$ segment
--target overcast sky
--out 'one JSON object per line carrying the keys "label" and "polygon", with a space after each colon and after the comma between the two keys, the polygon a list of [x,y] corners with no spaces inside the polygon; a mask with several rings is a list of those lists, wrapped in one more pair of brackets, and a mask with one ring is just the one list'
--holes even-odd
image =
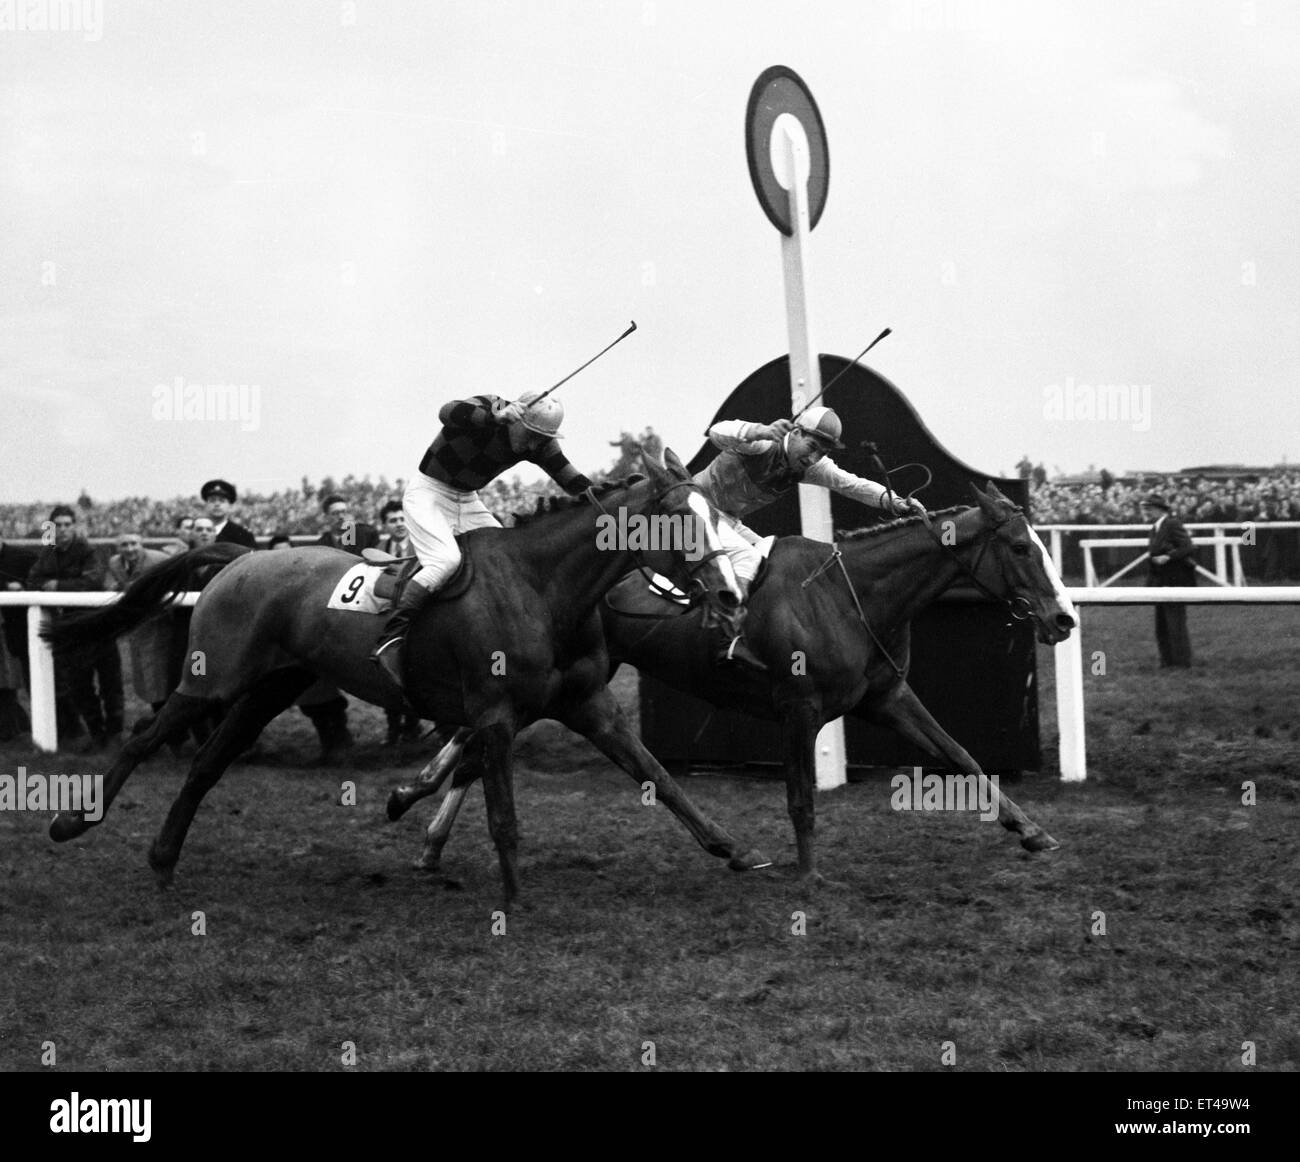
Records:
{"label": "overcast sky", "polygon": [[[436,430],[436,411],[447,398],[547,387],[637,320],[638,332],[563,389],[568,452],[581,468],[606,467],[617,432],[652,425],[687,459],[726,393],[786,347],[779,237],[757,205],[746,168],[742,122],[750,86],[767,65],[788,64],[810,84],[826,123],[831,158],[829,204],[811,239],[808,274],[815,343],[821,351],[852,357],[886,324],[895,330],[868,361],[900,387],[951,452],[986,471],[1009,471],[1022,453],[1064,471],[1300,461],[1300,408],[1296,407],[1300,153],[1300,15],[1284,3],[972,3],[380,2],[164,4],[78,0],[82,29],[41,30],[42,0],[0,4],[0,496],[14,500],[185,494],[215,474],[260,492],[347,472],[410,476]],[[161,419],[177,384],[247,386],[245,420]],[[1124,385],[1125,414],[1087,418],[1096,385]]]}

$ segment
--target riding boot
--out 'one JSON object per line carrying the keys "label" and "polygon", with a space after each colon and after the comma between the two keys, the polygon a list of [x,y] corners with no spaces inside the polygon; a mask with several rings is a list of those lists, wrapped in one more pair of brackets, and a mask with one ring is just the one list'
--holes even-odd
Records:
{"label": "riding boot", "polygon": [[408,583],[380,636],[371,658],[396,689],[405,696],[404,669],[404,650],[406,637],[412,622],[425,603],[432,595],[432,591],[414,581]]}
{"label": "riding boot", "polygon": [[745,642],[743,634],[729,636],[724,629],[718,637],[720,644],[713,658],[714,665],[720,667],[729,667],[738,665],[758,673],[768,673],[769,667],[756,656]]}

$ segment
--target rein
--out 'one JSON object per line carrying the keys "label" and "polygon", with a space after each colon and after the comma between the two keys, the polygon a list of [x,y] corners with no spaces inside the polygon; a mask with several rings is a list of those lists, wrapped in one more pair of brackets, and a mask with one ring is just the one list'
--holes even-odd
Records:
{"label": "rein", "polygon": [[[1008,594],[1000,595],[995,593],[978,578],[977,571],[991,541],[991,536],[1016,515],[1020,515],[1024,512],[1016,505],[1013,514],[977,534],[977,540],[990,535],[981,546],[974,566],[969,565],[936,533],[929,513],[923,510],[920,515],[923,523],[941,549],[945,550],[967,575],[978,591],[993,602],[1007,604],[1009,615],[1015,620],[1027,620],[1031,615],[1031,604],[1022,596]],[[892,469],[886,467],[880,457],[877,444],[865,440],[861,446],[868,451],[875,465],[885,478],[885,495],[891,499],[897,495],[890,481],[891,475],[913,466],[919,467],[926,472],[927,480],[907,494],[908,500],[929,485],[934,476],[926,465],[916,462],[899,465]]]}

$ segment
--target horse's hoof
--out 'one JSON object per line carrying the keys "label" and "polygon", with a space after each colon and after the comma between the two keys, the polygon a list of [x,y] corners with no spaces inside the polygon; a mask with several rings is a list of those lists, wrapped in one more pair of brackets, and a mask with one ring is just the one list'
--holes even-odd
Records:
{"label": "horse's hoof", "polygon": [[404,815],[409,806],[404,800],[401,794],[397,789],[390,793],[387,803],[387,817],[389,821],[396,821]]}
{"label": "horse's hoof", "polygon": [[82,835],[92,826],[81,813],[58,813],[49,826],[49,837],[56,842],[64,842]]}
{"label": "horse's hoof", "polygon": [[440,858],[428,858],[422,855],[413,861],[412,867],[416,870],[432,874],[440,873]]}
{"label": "horse's hoof", "polygon": [[1033,852],[1058,850],[1061,844],[1045,831],[1041,831],[1021,837],[1021,845],[1024,849]]}
{"label": "horse's hoof", "polygon": [[732,857],[727,864],[732,871],[751,871],[771,867],[773,862],[756,850],[750,850]]}

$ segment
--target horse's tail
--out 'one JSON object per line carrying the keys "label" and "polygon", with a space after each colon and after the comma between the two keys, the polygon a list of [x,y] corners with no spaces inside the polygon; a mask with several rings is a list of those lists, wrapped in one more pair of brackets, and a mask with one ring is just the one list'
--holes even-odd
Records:
{"label": "horse's tail", "polygon": [[56,654],[66,654],[111,640],[135,628],[170,602],[179,594],[193,588],[197,571],[214,565],[220,568],[249,550],[246,546],[222,542],[178,554],[147,569],[125,589],[118,601],[102,608],[68,616],[50,624],[40,634],[51,645]]}

